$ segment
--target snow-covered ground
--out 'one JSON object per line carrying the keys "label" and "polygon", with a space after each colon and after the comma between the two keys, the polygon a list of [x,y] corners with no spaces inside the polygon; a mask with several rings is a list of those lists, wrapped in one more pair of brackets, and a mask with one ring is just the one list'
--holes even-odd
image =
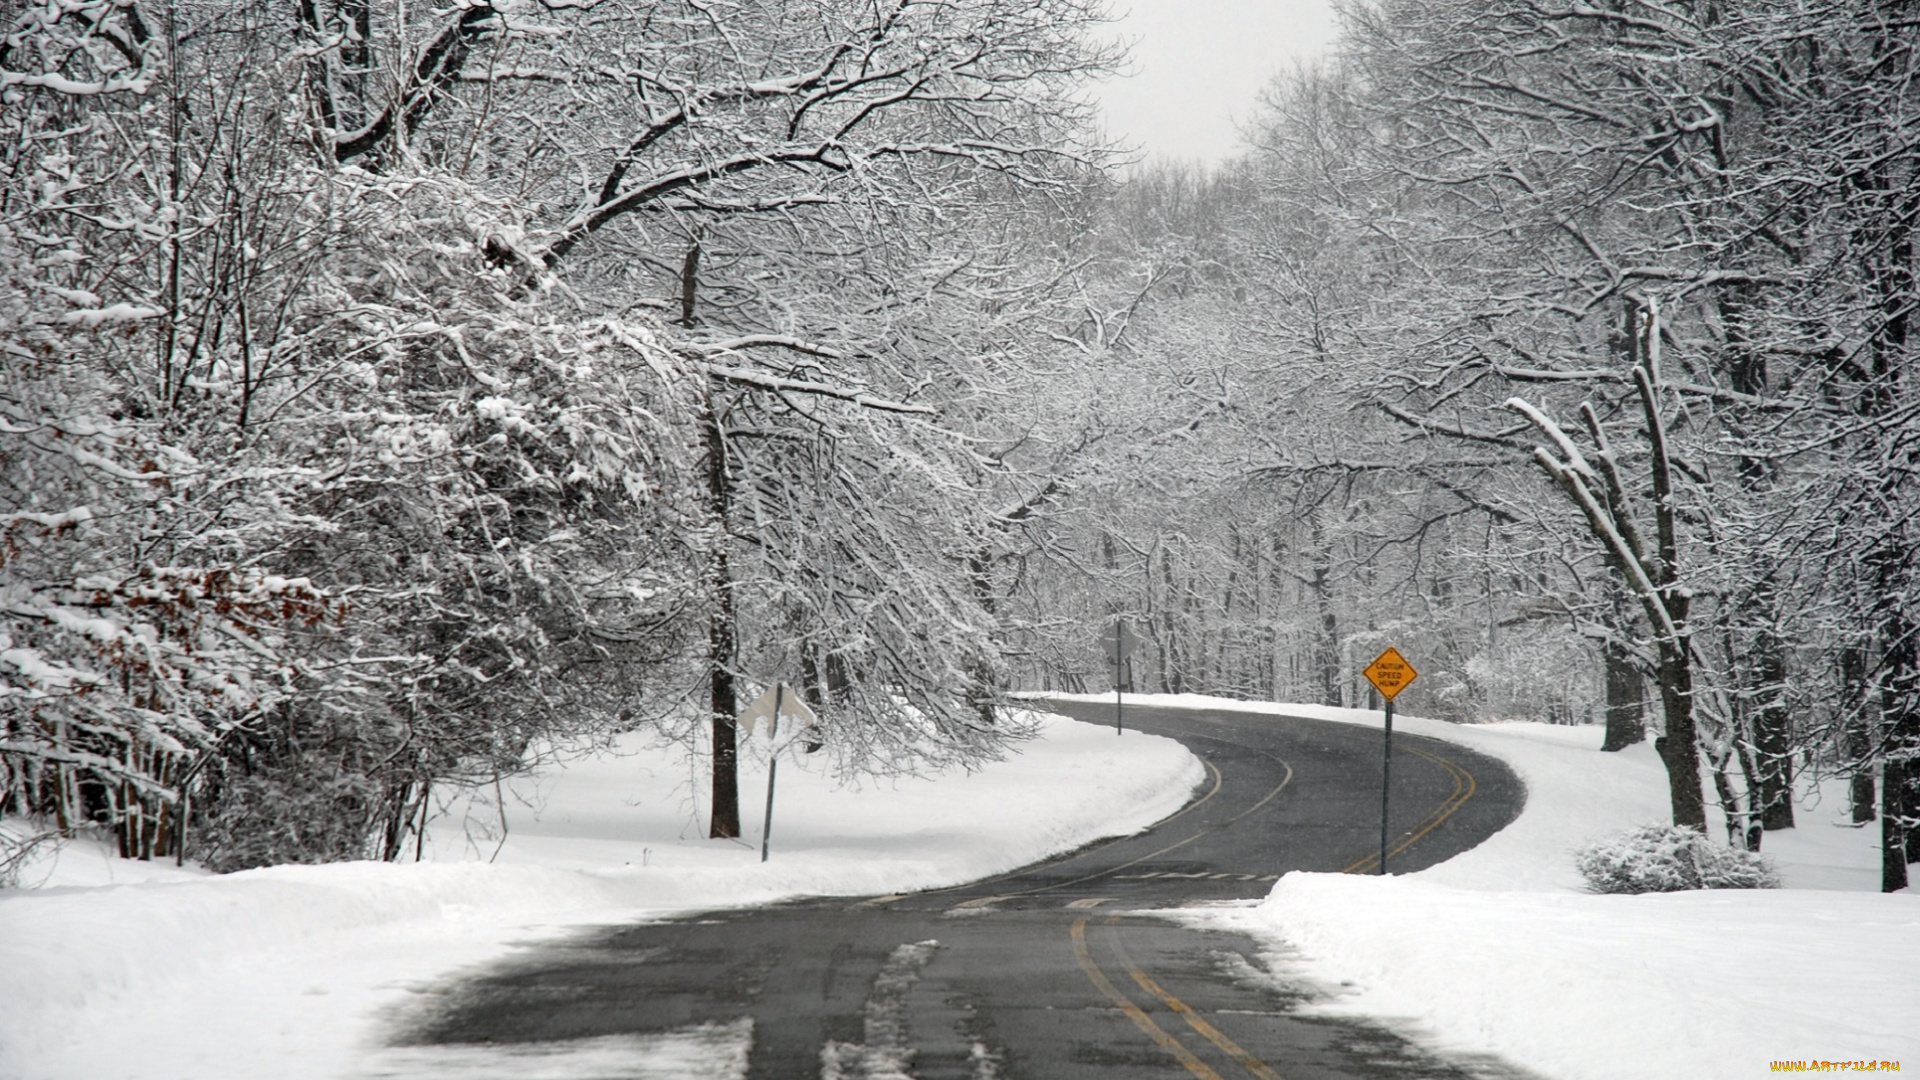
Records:
{"label": "snow-covered ground", "polygon": [[619,754],[576,760],[508,793],[506,842],[488,834],[485,809],[470,828],[451,816],[432,831],[427,862],[283,867],[219,876],[110,858],[96,845],[73,843],[28,872],[25,889],[0,893],[0,1080],[193,1080],[391,1076],[530,1077],[596,1075],[595,1062],[645,1059],[666,1078],[740,1075],[751,1028],[739,1023],[641,1040],[617,1040],[472,1059],[441,1049],[381,1050],[383,1023],[450,973],[579,926],[812,895],[880,894],[943,886],[1002,872],[1106,836],[1135,832],[1181,807],[1205,774],[1196,758],[1171,741],[1052,717],[1020,754],[976,772],[839,787],[817,762],[788,755],[779,768],[770,862],[758,862],[766,772],[753,763],[742,769],[742,809],[751,843],[707,840],[695,812],[700,777],[681,750],[623,744]]}
{"label": "snow-covered ground", "polygon": [[[1574,850],[1632,825],[1669,819],[1664,772],[1649,743],[1602,755],[1600,728],[1517,723],[1464,726],[1396,716],[1395,730],[1440,737],[1503,759],[1524,779],[1529,795],[1521,818],[1484,845],[1423,872],[1387,878],[1295,873],[1284,876],[1263,902],[1191,912],[1193,921],[1249,932],[1268,944],[1270,966],[1324,986],[1320,1012],[1382,1018],[1444,1050],[1494,1054],[1556,1080],[1619,1080],[1630,1077],[1747,1078],[1770,1072],[1774,1061],[1898,1061],[1906,1072],[1920,1069],[1920,890],[1879,894],[1878,826],[1850,827],[1842,784],[1804,792],[1795,830],[1767,834],[1763,848],[1783,875],[1785,889],[1604,897],[1585,892],[1572,863]],[[1227,702],[1192,696],[1139,696],[1139,703],[1236,708],[1380,726],[1379,712]]]}

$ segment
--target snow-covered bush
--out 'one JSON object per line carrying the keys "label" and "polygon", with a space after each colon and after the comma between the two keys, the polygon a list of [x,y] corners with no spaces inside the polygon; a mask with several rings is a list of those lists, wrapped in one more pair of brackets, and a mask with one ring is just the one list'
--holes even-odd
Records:
{"label": "snow-covered bush", "polygon": [[1667,892],[1697,889],[1776,888],[1780,883],[1772,865],[1759,854],[1717,844],[1695,830],[1665,825],[1643,825],[1584,849],[1576,855],[1576,865],[1590,889],[1601,894]]}

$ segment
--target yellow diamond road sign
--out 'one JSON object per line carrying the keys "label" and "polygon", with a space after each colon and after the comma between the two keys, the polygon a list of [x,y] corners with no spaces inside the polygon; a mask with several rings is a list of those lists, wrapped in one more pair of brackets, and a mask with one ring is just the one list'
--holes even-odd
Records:
{"label": "yellow diamond road sign", "polygon": [[1406,659],[1394,648],[1390,647],[1365,669],[1364,673],[1369,682],[1390,702],[1417,677],[1418,673]]}

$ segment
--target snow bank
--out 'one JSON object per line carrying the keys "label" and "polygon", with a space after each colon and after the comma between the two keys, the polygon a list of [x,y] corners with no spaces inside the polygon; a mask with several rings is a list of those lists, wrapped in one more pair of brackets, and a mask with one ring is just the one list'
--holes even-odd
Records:
{"label": "snow bank", "polygon": [[1328,874],[1289,874],[1240,925],[1297,949],[1308,974],[1341,990],[1319,1011],[1391,1019],[1443,1049],[1494,1054],[1557,1080],[1595,1080],[1652,1075],[1710,1078],[1756,1077],[1774,1060],[1889,1060],[1920,1064],[1920,984],[1910,961],[1920,943],[1920,905],[1910,897],[1805,890],[1696,892],[1637,896],[1600,896],[1547,892],[1484,892],[1430,883],[1419,874],[1385,880]]}
{"label": "snow bank", "polygon": [[0,1074],[4,1080],[346,1076],[364,1073],[383,1018],[448,972],[575,926],[815,895],[864,895],[945,886],[1011,869],[1103,837],[1138,831],[1181,807],[1205,774],[1196,758],[1172,741],[1047,717],[1041,737],[1016,756],[978,771],[841,788],[824,775],[822,764],[785,757],[779,771],[771,861],[757,861],[766,772],[742,769],[742,808],[752,843],[706,840],[694,813],[702,793],[681,752],[622,744],[618,752],[548,770],[508,800],[505,844],[447,822],[434,831],[430,862],[279,867],[217,877],[148,865],[146,881],[100,885],[103,859],[73,844],[57,865],[28,871],[43,887],[0,894]]}
{"label": "snow bank", "polygon": [[[1241,930],[1268,943],[1270,964],[1327,988],[1317,1012],[1381,1018],[1443,1050],[1498,1056],[1556,1080],[1608,1080],[1649,1075],[1739,1079],[1769,1072],[1771,1061],[1899,1061],[1907,1071],[1920,1066],[1920,895],[1878,893],[1878,828],[1851,828],[1840,783],[1802,792],[1795,831],[1768,833],[1764,843],[1787,888],[1612,897],[1587,894],[1572,863],[1575,850],[1633,825],[1668,819],[1665,772],[1649,744],[1603,755],[1600,728],[1517,723],[1464,726],[1397,715],[1395,730],[1439,737],[1503,759],[1524,779],[1529,797],[1520,818],[1483,845],[1426,871],[1388,878],[1300,873],[1284,875],[1264,902],[1185,913],[1195,923]],[[1191,695],[1139,695],[1139,704],[1217,708],[1381,726],[1379,712],[1214,700]]]}

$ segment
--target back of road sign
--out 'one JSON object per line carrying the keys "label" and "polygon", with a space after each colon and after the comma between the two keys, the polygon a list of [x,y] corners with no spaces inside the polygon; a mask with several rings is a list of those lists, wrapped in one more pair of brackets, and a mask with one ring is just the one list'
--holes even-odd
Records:
{"label": "back of road sign", "polygon": [[1142,641],[1125,621],[1116,621],[1113,627],[1101,635],[1100,642],[1103,654],[1110,664],[1126,657],[1138,648]]}
{"label": "back of road sign", "polygon": [[738,723],[742,732],[750,736],[762,727],[770,738],[776,736],[781,718],[795,721],[801,728],[815,728],[819,720],[799,694],[782,682],[769,687],[738,714]]}

